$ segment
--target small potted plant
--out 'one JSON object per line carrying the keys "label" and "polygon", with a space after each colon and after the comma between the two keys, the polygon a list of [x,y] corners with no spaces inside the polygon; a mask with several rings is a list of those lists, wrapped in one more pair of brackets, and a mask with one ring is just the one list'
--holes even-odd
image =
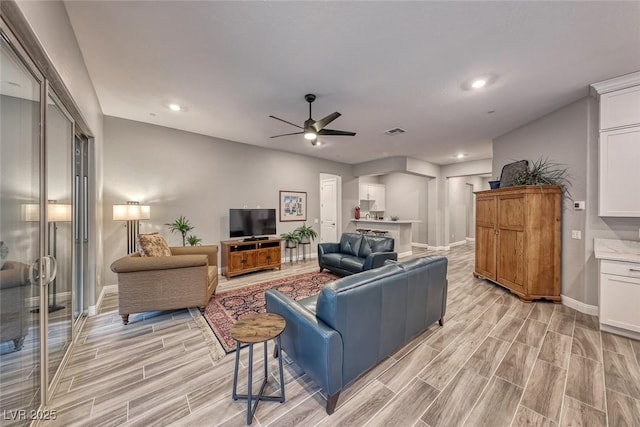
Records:
{"label": "small potted plant", "polygon": [[565,165],[551,161],[547,158],[541,158],[531,162],[531,167],[517,176],[514,181],[514,185],[536,185],[540,186],[549,185],[555,185],[561,187],[563,193],[571,199],[571,195],[568,188],[571,184],[568,169]]}
{"label": "small potted plant", "polygon": [[194,235],[189,235],[186,239],[187,243],[191,246],[198,246],[201,244],[202,240],[202,239]]}
{"label": "small potted plant", "polygon": [[311,240],[315,240],[318,236],[317,232],[311,227],[306,226],[305,222],[304,224],[295,230],[300,237],[300,243],[305,244],[310,243]]}
{"label": "small potted plant", "polygon": [[288,248],[295,248],[299,242],[300,242],[301,238],[298,232],[294,230],[294,231],[283,233],[279,236],[285,241],[285,247]]}
{"label": "small potted plant", "polygon": [[188,232],[194,229],[194,228],[186,217],[181,216],[172,223],[167,223],[164,225],[168,226],[171,233],[178,232],[182,235],[182,240],[183,246],[186,246],[186,236]]}

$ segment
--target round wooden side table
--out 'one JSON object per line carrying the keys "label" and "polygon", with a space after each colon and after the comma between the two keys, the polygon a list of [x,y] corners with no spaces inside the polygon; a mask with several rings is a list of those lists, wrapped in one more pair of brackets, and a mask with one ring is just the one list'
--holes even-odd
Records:
{"label": "round wooden side table", "polygon": [[[233,400],[247,399],[247,424],[251,425],[259,401],[278,401],[282,404],[285,400],[285,391],[280,336],[286,326],[286,320],[279,315],[272,313],[262,313],[246,316],[239,320],[231,327],[230,334],[236,342],[236,352],[232,396]],[[268,361],[267,342],[272,339],[276,339],[276,353],[278,357],[279,364],[280,396],[264,396],[268,378]],[[264,379],[257,395],[252,395],[253,367],[253,344],[264,342]],[[237,383],[241,343],[248,344],[249,357],[248,366],[248,375],[247,394],[243,395],[237,394]]]}

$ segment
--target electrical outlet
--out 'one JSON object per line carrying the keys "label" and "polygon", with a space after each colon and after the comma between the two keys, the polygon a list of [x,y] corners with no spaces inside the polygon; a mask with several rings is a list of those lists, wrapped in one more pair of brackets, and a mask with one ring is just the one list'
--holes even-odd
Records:
{"label": "electrical outlet", "polygon": [[574,210],[585,210],[585,201],[574,201]]}
{"label": "electrical outlet", "polygon": [[579,230],[572,230],[571,234],[572,238],[572,239],[581,240],[581,231]]}

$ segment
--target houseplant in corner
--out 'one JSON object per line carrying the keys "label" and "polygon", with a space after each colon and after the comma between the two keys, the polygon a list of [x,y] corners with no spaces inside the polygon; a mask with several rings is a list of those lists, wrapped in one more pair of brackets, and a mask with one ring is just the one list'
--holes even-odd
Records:
{"label": "houseplant in corner", "polygon": [[181,216],[172,223],[167,223],[164,225],[168,226],[171,233],[177,232],[181,233],[183,246],[186,246],[186,236],[188,232],[194,229],[194,228],[186,217]]}
{"label": "houseplant in corner", "polygon": [[311,227],[307,227],[305,223],[302,223],[304,224],[295,230],[300,237],[300,243],[304,244],[309,243],[310,243],[311,240],[315,240],[318,236],[317,232]]}
{"label": "houseplant in corner", "polygon": [[290,248],[295,248],[298,242],[299,243],[301,239],[301,238],[297,231],[294,230],[294,231],[283,233],[279,236],[285,241],[285,247]]}

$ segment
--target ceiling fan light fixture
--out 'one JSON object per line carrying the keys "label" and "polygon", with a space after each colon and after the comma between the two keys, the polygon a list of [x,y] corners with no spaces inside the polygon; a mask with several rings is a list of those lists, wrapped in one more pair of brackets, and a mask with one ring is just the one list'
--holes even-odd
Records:
{"label": "ceiling fan light fixture", "polygon": [[317,134],[313,132],[305,132],[304,137],[305,139],[310,140],[315,140],[317,138]]}

